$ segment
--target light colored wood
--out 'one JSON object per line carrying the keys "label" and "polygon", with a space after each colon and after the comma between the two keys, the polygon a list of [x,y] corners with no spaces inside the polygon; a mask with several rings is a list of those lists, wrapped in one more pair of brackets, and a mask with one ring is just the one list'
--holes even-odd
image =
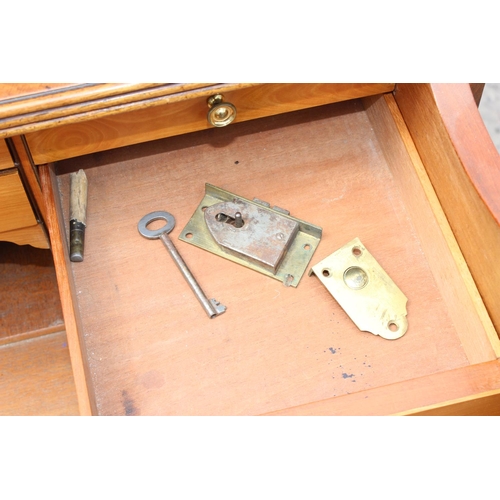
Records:
{"label": "light colored wood", "polygon": [[0,103],[4,103],[16,99],[23,97],[25,98],[30,96],[44,94],[46,95],[57,90],[62,91],[75,86],[75,84],[67,83],[0,83]]}
{"label": "light colored wood", "polygon": [[33,226],[7,231],[0,233],[0,241],[7,241],[21,245],[30,245],[37,248],[46,249],[50,248],[50,243],[43,224],[39,223]]}
{"label": "light colored wood", "polygon": [[34,203],[38,212],[38,217],[45,221],[46,219],[46,212],[44,200],[41,189],[37,168],[34,164],[30,153],[27,147],[24,137],[15,137],[10,139],[14,153],[17,165],[23,173],[27,184],[26,188],[30,193]]}
{"label": "light colored wood", "polygon": [[33,226],[37,224],[34,214],[26,194],[17,169],[0,171],[0,233],[14,230],[25,227]]}
{"label": "light colored wood", "polygon": [[78,408],[65,332],[59,332],[33,339],[2,346],[0,346],[0,415],[7,416],[78,415]]}
{"label": "light colored wood", "polygon": [[14,167],[14,161],[13,161],[9,151],[6,144],[4,140],[0,139],[0,170],[12,168]]}
{"label": "light colored wood", "polygon": [[[360,101],[350,101],[217,130],[211,130],[57,163],[58,178],[51,180],[62,208],[61,227],[68,225],[69,173],[83,167],[89,182],[85,262],[67,265],[70,272],[58,271],[67,291],[72,287],[81,317],[80,337],[86,346],[98,414],[134,414],[259,414],[355,396],[362,399],[367,391],[382,390],[382,400],[371,404],[393,413],[420,406],[454,398],[452,388],[435,393],[436,399],[420,397],[413,391],[406,407],[387,404],[394,395],[391,386],[469,366],[470,350],[482,362],[495,357],[487,345],[463,347],[453,315],[461,305],[460,298],[445,297],[433,276],[440,261],[429,265],[436,255],[427,249],[432,241],[444,240],[420,181],[403,186],[401,175],[384,157],[382,146]],[[323,227],[323,238],[312,260],[313,265],[357,235],[408,298],[409,333],[393,343],[358,330],[316,278],[305,276],[297,289],[286,288],[280,283],[177,240],[179,234],[203,196],[205,180],[249,199],[255,196],[290,210],[295,216]],[[142,216],[154,210],[169,210],[178,220],[171,238],[206,291],[229,307],[224,315],[208,320],[160,243],[140,237],[136,226]],[[424,243],[413,223],[417,215],[429,229]],[[479,319],[471,335],[485,338]],[[444,261],[444,273],[460,273]],[[400,134],[395,125],[385,133]],[[406,161],[406,168],[415,169],[415,163]],[[408,202],[408,191],[418,201]],[[466,315],[478,314],[474,307]]]}
{"label": "light colored wood", "polygon": [[[496,149],[477,109],[474,105],[473,97],[468,85],[454,85],[432,84],[433,94],[447,132],[458,156],[461,161],[463,168],[479,196],[483,201],[492,217],[500,228],[500,155]],[[489,168],[484,168],[485,164]]]}
{"label": "light colored wood", "polygon": [[[0,84],[0,118],[4,119],[22,115],[36,117],[33,113],[59,110],[63,117],[69,106],[80,104],[83,108],[69,108],[81,111],[88,110],[87,105],[93,105],[92,109],[97,109],[114,105],[142,100],[163,95],[169,95],[211,86],[213,84],[170,84],[142,83],[138,84],[122,83],[88,84],[62,84],[57,88],[44,89],[44,84]],[[3,126],[6,121],[2,121]]]}
{"label": "light colored wood", "polygon": [[402,84],[397,87],[395,97],[422,160],[470,270],[496,330],[500,332],[500,315],[498,285],[500,281],[500,187],[500,158],[479,115],[468,84],[439,85],[431,84]]}
{"label": "light colored wood", "polygon": [[94,120],[68,124],[62,128],[42,130],[26,134],[27,140],[35,163],[39,164],[111,149],[133,144],[210,128],[207,119],[207,97],[221,91],[227,101],[233,103],[237,109],[237,116],[235,122],[229,126],[233,127],[239,122],[349,99],[372,95],[393,90],[395,84],[239,84],[237,85],[220,85],[205,89],[167,96],[161,101],[157,100],[154,107],[145,104],[143,108],[124,113],[122,108],[112,115],[108,109],[97,112],[101,114],[85,114],[85,121],[94,116]]}
{"label": "light colored wood", "polygon": [[[16,169],[0,171],[0,241],[9,241],[21,245],[28,244],[38,248],[49,248],[49,240],[43,223],[40,219],[40,214],[44,213],[44,205],[36,171],[25,148],[22,138],[9,139],[13,148],[14,162],[8,149],[7,151],[12,163],[17,165]],[[7,147],[4,140],[0,140],[0,145]],[[31,201],[26,188],[31,195]],[[32,211],[34,206],[37,212]],[[9,179],[3,178],[8,175]],[[21,179],[25,180],[24,184]]]}
{"label": "light colored wood", "polygon": [[77,297],[69,275],[70,269],[70,264],[68,252],[68,246],[65,229],[62,225],[62,217],[59,197],[55,198],[54,194],[55,176],[52,169],[47,165],[42,165],[40,169],[40,175],[47,211],[47,226],[49,231],[61,302],[71,359],[72,367],[80,415],[90,415],[96,412],[95,399],[87,363],[87,352],[80,339],[79,316],[77,309]]}
{"label": "light colored wood", "polygon": [[[41,93],[14,98],[0,102],[0,137],[8,137],[68,123],[80,122],[104,115],[118,113],[129,110],[158,105],[171,100],[182,100],[198,89],[203,89],[207,93],[217,92],[221,84],[212,85],[204,84],[82,84],[65,88],[58,92]],[[234,84],[226,87],[235,88],[250,84]]]}
{"label": "light colored wood", "polygon": [[448,402],[429,406],[428,407],[415,409],[408,412],[403,412],[399,415],[428,416],[500,416],[500,389],[494,390],[479,394],[476,394]]}
{"label": "light colored wood", "polygon": [[[499,410],[495,406],[498,400],[497,396],[492,396],[500,390],[500,362],[496,360],[489,362],[467,366],[389,385],[335,398],[331,398],[300,406],[269,413],[267,415],[284,416],[290,415],[311,416],[340,415],[348,416],[369,415],[391,415],[402,414],[406,415],[417,414],[439,408],[445,415],[459,415],[466,410],[471,414],[478,415],[484,414],[497,415]],[[462,405],[465,400],[469,401],[466,409]]]}
{"label": "light colored wood", "polygon": [[[366,98],[367,111],[382,148],[392,171],[402,189],[402,194],[411,216],[411,223],[417,232],[437,285],[450,311],[450,318],[456,329],[468,358],[471,364],[494,359],[500,356],[500,341],[485,308],[465,261],[406,126],[392,94],[374,98]],[[414,196],[418,190],[423,191],[424,196]],[[431,226],[436,228],[433,232]]]}

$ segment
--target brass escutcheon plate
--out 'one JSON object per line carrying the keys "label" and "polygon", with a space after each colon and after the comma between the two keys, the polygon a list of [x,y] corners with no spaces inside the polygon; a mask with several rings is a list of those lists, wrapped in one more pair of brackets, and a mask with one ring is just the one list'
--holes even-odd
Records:
{"label": "brass escutcheon plate", "polygon": [[358,237],[350,242],[311,268],[309,275],[315,274],[360,330],[370,332],[385,339],[394,340],[403,336],[408,328],[406,304],[408,299],[395,284],[375,259],[364,246]]}
{"label": "brass escutcheon plate", "polygon": [[[205,195],[190,220],[181,232],[179,239],[280,281],[286,286],[297,287],[321,239],[322,233],[321,228],[291,216],[287,211],[257,199],[249,200],[207,183],[205,187]],[[235,217],[242,217],[241,228],[235,221]]]}

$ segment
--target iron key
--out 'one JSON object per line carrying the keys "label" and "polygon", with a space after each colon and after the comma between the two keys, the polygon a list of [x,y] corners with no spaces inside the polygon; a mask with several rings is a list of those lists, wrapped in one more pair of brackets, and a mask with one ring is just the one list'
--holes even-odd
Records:
{"label": "iron key", "polygon": [[[215,299],[208,299],[178,252],[168,234],[172,231],[175,225],[175,219],[173,215],[164,211],[156,211],[146,215],[138,222],[138,229],[141,235],[149,239],[161,239],[173,259],[210,319],[225,312],[227,308]],[[156,230],[151,230],[146,227],[155,220],[162,220],[166,221],[166,225]]]}

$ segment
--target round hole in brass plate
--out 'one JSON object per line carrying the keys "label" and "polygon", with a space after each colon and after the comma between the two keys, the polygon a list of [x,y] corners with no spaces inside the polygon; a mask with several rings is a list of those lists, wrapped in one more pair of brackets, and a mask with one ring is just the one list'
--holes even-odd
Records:
{"label": "round hole in brass plate", "polygon": [[367,285],[368,281],[368,276],[366,272],[362,268],[357,266],[354,266],[347,269],[344,273],[343,278],[346,285],[350,288],[356,290],[362,289]]}

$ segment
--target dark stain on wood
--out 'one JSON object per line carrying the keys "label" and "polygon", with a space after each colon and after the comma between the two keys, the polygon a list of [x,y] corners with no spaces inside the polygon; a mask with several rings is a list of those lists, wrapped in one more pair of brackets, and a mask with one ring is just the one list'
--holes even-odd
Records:
{"label": "dark stain on wood", "polygon": [[122,403],[125,411],[125,415],[128,416],[133,416],[140,415],[140,413],[137,408],[136,408],[133,400],[128,393],[128,391],[124,390],[122,392]]}

